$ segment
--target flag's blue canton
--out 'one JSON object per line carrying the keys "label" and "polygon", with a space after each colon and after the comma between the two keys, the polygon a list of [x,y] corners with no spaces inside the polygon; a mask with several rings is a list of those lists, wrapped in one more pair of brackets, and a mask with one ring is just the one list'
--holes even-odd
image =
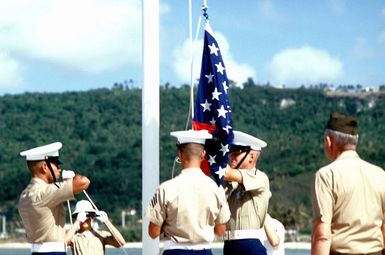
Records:
{"label": "flag's blue canton", "polygon": [[208,164],[215,179],[218,184],[223,183],[223,177],[229,158],[229,150],[233,140],[231,112],[228,93],[229,83],[226,73],[226,69],[223,61],[219,47],[210,27],[207,22],[205,29],[204,46],[202,60],[202,65],[196,101],[195,112],[193,122],[194,129],[207,129],[213,134],[215,142],[210,144],[207,148]]}

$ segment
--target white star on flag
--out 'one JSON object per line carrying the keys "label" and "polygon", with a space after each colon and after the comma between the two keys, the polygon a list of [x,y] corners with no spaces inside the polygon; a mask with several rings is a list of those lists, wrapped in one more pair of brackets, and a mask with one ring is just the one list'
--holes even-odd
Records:
{"label": "white star on flag", "polygon": [[222,66],[222,62],[219,62],[219,64],[215,64],[215,65],[217,68],[217,72],[221,73],[223,76],[223,71],[226,69]]}
{"label": "white star on flag", "polygon": [[213,79],[214,75],[210,73],[209,75],[205,75],[206,78],[208,78],[208,83],[212,83],[213,81]]}
{"label": "white star on flag", "polygon": [[228,125],[222,129],[225,130],[228,134],[229,132],[229,130],[233,128],[229,125]]}
{"label": "white star on flag", "polygon": [[218,118],[222,116],[222,117],[226,119],[226,114],[228,111],[224,109],[224,107],[222,104],[220,109],[217,109],[218,113]]}
{"label": "white star on flag", "polygon": [[209,103],[208,102],[206,98],[205,103],[201,104],[200,104],[203,108],[203,112],[207,111],[205,110],[211,111],[210,108],[210,106],[213,104]]}
{"label": "white star on flag", "polygon": [[222,84],[225,92],[227,94],[228,87],[225,80]]}
{"label": "white star on flag", "polygon": [[228,151],[229,153],[229,147],[228,149],[229,145],[227,144],[225,145],[221,144],[221,149],[219,150],[223,152],[223,157]]}
{"label": "white star on flag", "polygon": [[208,163],[211,165],[216,163],[215,159],[216,157],[216,155],[212,156],[213,155],[209,155]]}
{"label": "white star on flag", "polygon": [[227,168],[227,167],[222,168],[221,165],[218,170],[215,172],[219,177],[220,178],[221,178],[225,175]]}
{"label": "white star on flag", "polygon": [[208,46],[210,49],[210,54],[216,54],[214,55],[218,56],[219,47],[218,49],[214,43],[211,44],[213,45],[208,45]]}
{"label": "white star on flag", "polygon": [[209,121],[212,126],[215,126],[216,125],[216,121],[214,117],[213,117],[211,121]]}
{"label": "white star on flag", "polygon": [[219,97],[222,93],[223,92],[218,92],[218,88],[216,86],[214,90],[212,93],[212,100],[217,99],[215,100],[219,101]]}

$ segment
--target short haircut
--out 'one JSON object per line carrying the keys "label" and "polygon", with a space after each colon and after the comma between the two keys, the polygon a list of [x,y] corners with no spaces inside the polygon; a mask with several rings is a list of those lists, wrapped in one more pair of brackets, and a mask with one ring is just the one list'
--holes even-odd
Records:
{"label": "short haircut", "polygon": [[39,161],[27,161],[27,165],[29,170],[32,172],[33,172],[40,168],[40,167],[43,162],[44,161],[37,160]]}
{"label": "short haircut", "polygon": [[333,137],[336,144],[339,148],[343,148],[346,145],[357,145],[358,143],[358,134],[354,135],[341,132],[329,129],[325,129],[325,135],[327,135]]}
{"label": "short haircut", "polygon": [[178,145],[178,150],[182,152],[185,156],[187,160],[189,160],[193,158],[200,157],[204,149],[204,145],[196,143],[184,143],[186,144],[182,144]]}

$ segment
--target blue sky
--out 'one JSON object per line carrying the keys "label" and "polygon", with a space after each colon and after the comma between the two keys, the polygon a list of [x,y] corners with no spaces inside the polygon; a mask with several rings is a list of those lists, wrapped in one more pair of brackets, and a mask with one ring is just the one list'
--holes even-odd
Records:
{"label": "blue sky", "polygon": [[[339,84],[360,84],[371,88],[385,83],[385,1],[343,0],[290,0],[244,0],[240,1],[220,0],[208,0],[208,12],[211,26],[217,38],[224,60],[228,77],[240,84],[250,77],[259,83],[269,82],[273,85],[291,87],[320,83]],[[21,1],[1,0],[0,5],[0,94],[8,93],[81,91],[103,87],[111,87],[116,82],[132,80],[134,85],[140,86],[142,80],[141,39],[141,0],[51,0]],[[162,84],[168,82],[175,86],[189,82],[190,56],[188,40],[188,0],[160,0],[160,79]],[[203,29],[203,24],[195,47],[194,78],[199,76]],[[193,30],[195,34],[203,0],[193,0]]]}

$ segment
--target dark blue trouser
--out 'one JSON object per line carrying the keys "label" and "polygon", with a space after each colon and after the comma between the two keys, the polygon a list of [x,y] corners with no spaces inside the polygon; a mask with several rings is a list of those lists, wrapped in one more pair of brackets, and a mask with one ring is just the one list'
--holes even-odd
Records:
{"label": "dark blue trouser", "polygon": [[41,253],[33,252],[32,255],[66,255],[66,252],[45,252]]}
{"label": "dark blue trouser", "polygon": [[188,250],[176,249],[173,249],[169,250],[165,250],[163,251],[163,255],[213,255],[211,251],[211,249],[199,250]]}
{"label": "dark blue trouser", "polygon": [[266,249],[262,244],[259,239],[242,239],[238,240],[224,241],[224,255],[266,255]]}

